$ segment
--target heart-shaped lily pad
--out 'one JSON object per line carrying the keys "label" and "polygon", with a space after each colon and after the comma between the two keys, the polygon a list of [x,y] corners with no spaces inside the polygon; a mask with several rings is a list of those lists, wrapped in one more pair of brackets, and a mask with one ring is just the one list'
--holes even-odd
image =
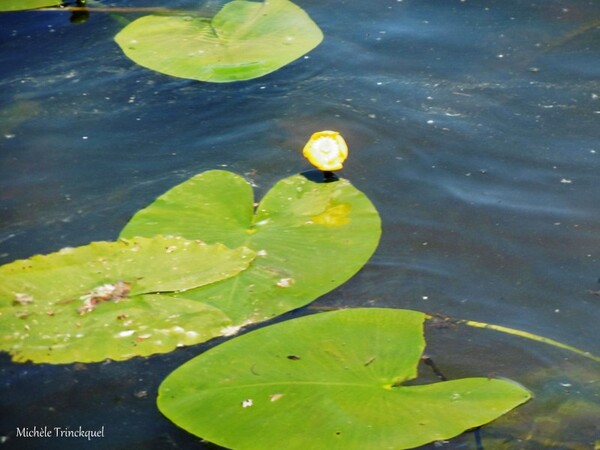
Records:
{"label": "heart-shaped lily pad", "polygon": [[212,245],[180,238],[158,236],[153,238],[136,238],[114,242],[99,242],[50,254],[17,261],[0,267],[0,350],[9,351],[15,361],[25,361],[58,363],[99,361],[109,358],[117,360],[171,351],[177,346],[194,344],[222,334],[231,324],[230,319],[218,309],[201,302],[176,297],[174,293],[214,283],[236,275],[245,270],[254,258],[254,252],[244,247],[230,249],[221,244]]}
{"label": "heart-shaped lily pad", "polygon": [[187,239],[201,239],[209,243],[222,243],[231,248],[246,246],[258,255],[249,268],[234,278],[179,294],[191,299],[199,299],[220,309],[238,326],[249,323],[262,321],[307,304],[343,283],[361,269],[376,249],[381,231],[380,216],[367,197],[346,180],[324,183],[311,181],[302,175],[295,175],[280,181],[270,190],[255,209],[252,188],[246,180],[231,172],[215,170],[202,173],[175,187],[135,215],[120,236],[179,235]]}
{"label": "heart-shaped lily pad", "polygon": [[404,385],[416,376],[418,363],[424,347],[423,328],[424,314],[416,311],[384,309],[350,309],[309,316],[284,322],[249,333],[211,349],[175,370],[161,383],[157,404],[162,413],[179,426],[192,433],[219,445],[240,450],[276,448],[297,449],[326,450],[405,449],[456,436],[466,430],[489,422],[529,399],[531,394],[517,383],[489,378],[470,378],[424,385]]}
{"label": "heart-shaped lily pad", "polygon": [[227,82],[252,79],[272,72],[300,57],[318,45],[323,37],[321,30],[300,7],[287,0],[271,0],[259,2],[240,0],[235,0],[226,4],[212,19],[186,15],[151,15],[142,17],[129,24],[115,36],[115,40],[127,56],[139,65],[173,76],[211,82]]}

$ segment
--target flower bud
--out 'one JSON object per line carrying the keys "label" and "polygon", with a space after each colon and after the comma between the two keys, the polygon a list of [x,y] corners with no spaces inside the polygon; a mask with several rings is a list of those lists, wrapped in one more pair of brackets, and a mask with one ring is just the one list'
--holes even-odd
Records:
{"label": "flower bud", "polygon": [[344,162],[348,155],[348,148],[344,139],[338,132],[326,130],[314,133],[304,147],[303,154],[309,161],[313,165],[322,171],[333,171],[342,169]]}

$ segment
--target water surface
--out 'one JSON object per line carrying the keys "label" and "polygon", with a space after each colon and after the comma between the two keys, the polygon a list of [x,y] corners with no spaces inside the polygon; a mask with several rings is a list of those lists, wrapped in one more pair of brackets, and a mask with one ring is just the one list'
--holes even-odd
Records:
{"label": "water surface", "polygon": [[[298,0],[326,34],[322,44],[305,57],[264,78],[232,84],[209,84],[169,77],[141,68],[124,57],[112,39],[122,25],[108,14],[93,13],[84,24],[70,24],[68,12],[25,12],[0,14],[0,264],[97,240],[114,240],[131,215],[171,187],[204,169],[225,168],[250,178],[260,198],[279,178],[308,169],[299,151],[312,132],[323,129],[339,129],[350,145],[351,156],[342,174],[370,197],[382,215],[384,236],[371,262],[352,280],[291,317],[327,308],[369,306],[409,308],[526,330],[599,354],[600,199],[600,2],[579,0],[561,1],[386,0],[325,2]],[[158,384],[174,368],[215,343],[124,363],[54,366],[10,363],[6,354],[0,358],[1,433],[7,448],[36,448],[41,442],[14,439],[15,427],[39,425],[93,428],[105,424],[106,438],[90,443],[90,448],[215,448],[174,427],[157,412],[153,402]],[[428,330],[429,353],[449,378],[492,375],[515,379],[535,392],[536,399],[482,430],[485,448],[591,448],[600,435],[600,394],[598,365],[572,353],[496,332],[452,326]],[[475,448],[472,433],[438,445],[448,449]],[[81,448],[80,441],[43,441],[45,448]],[[115,6],[149,6],[148,1],[112,1]],[[170,2],[173,7],[191,7],[195,1]]]}

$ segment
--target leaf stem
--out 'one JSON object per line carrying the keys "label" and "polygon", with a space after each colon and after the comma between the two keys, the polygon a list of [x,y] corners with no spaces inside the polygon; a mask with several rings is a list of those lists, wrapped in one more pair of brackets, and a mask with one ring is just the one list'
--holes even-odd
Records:
{"label": "leaf stem", "polygon": [[[600,357],[597,356],[591,353],[553,339],[548,338],[525,331],[494,324],[463,319],[458,319],[454,320],[450,319],[457,324],[462,324],[476,328],[488,329],[504,333],[518,336],[566,350],[592,360],[600,363]],[[432,319],[440,316],[436,315],[437,316],[428,316],[427,319]]]}
{"label": "leaf stem", "polygon": [[423,363],[430,367],[434,374],[442,381],[447,381],[448,379],[441,371],[430,357],[426,355],[422,355],[421,359]]}

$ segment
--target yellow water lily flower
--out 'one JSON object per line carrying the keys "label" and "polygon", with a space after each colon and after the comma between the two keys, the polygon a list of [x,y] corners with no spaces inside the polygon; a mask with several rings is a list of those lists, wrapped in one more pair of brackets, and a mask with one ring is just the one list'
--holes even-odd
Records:
{"label": "yellow water lily flower", "polygon": [[346,142],[339,132],[326,130],[314,133],[306,144],[303,149],[303,154],[309,161],[313,165],[322,171],[333,171],[342,169],[344,162],[348,155],[348,148]]}

